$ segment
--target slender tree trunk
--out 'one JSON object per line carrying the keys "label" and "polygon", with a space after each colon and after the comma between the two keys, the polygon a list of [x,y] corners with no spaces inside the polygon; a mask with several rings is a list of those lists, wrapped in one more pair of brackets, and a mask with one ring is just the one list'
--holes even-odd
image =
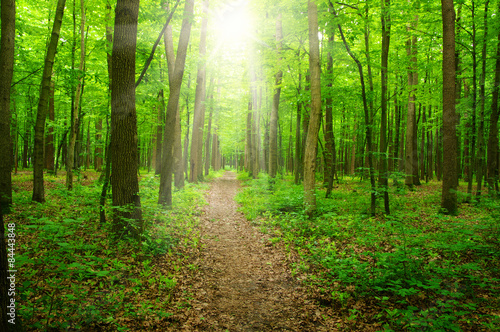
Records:
{"label": "slender tree trunk", "polygon": [[277,134],[278,118],[281,89],[281,84],[283,73],[280,68],[282,41],[283,37],[282,30],[282,16],[280,12],[276,20],[276,39],[277,65],[278,69],[275,75],[275,85],[270,118],[269,147],[269,174],[272,179],[276,178],[278,163],[278,153]]}
{"label": "slender tree trunk", "polygon": [[50,40],[45,59],[45,62],[40,91],[35,128],[34,156],[33,169],[33,191],[32,200],[41,203],[45,202],[43,175],[43,164],[44,160],[43,155],[43,145],[46,119],[48,110],[48,103],[53,66],[63,17],[65,4],[66,0],[58,0],[55,17]]}
{"label": "slender tree trunk", "polygon": [[85,25],[85,15],[84,0],[80,0],[81,19],[80,30],[80,60],[78,69],[80,77],[76,88],[74,106],[71,111],[71,127],[68,147],[66,169],[66,186],[68,190],[72,190],[73,184],[73,172],[76,140],[79,130],[80,119],[79,118],[80,102],[82,95],[83,72],[85,60],[85,37],[84,33]]}
{"label": "slender tree trunk", "polygon": [[309,68],[311,76],[311,109],[309,121],[307,140],[305,145],[304,160],[304,202],[306,214],[310,217],[316,211],[315,179],[317,146],[321,112],[321,93],[320,70],[320,61],[318,31],[318,9],[314,0],[309,0],[308,5],[309,43],[310,54],[309,55]]}
{"label": "slender tree trunk", "polygon": [[415,19],[411,26],[407,28],[409,35],[407,43],[407,54],[410,59],[410,64],[408,70],[408,82],[409,94],[407,114],[407,120],[405,154],[405,172],[406,174],[405,183],[408,187],[412,187],[415,185],[420,185],[418,170],[417,136],[416,104],[416,93],[418,82],[417,51],[417,37],[413,31],[410,35],[411,30],[415,30],[417,25],[418,17],[415,17]]}
{"label": "slender tree trunk", "polygon": [[184,11],[184,19],[183,19],[175,63],[172,77],[169,73],[170,89],[170,94],[167,106],[167,110],[162,150],[162,166],[160,182],[159,195],[158,203],[168,207],[172,205],[172,175],[174,167],[174,159],[175,129],[176,114],[178,110],[182,81],[184,73],[187,51],[191,30],[191,23],[194,7],[194,0],[186,0]]}
{"label": "slender tree trunk", "polygon": [[457,158],[456,120],[455,105],[455,29],[455,14],[453,0],[442,0],[443,38],[443,67],[442,71],[443,75],[443,157],[445,161],[451,161],[443,163],[443,172],[442,195],[441,208],[448,214],[457,214],[457,163],[454,162]]}
{"label": "slender tree trunk", "polygon": [[389,12],[390,0],[382,0],[381,4],[382,8],[382,44],[381,67],[381,115],[380,138],[380,150],[381,161],[379,167],[380,174],[379,177],[379,183],[383,192],[385,213],[389,215],[390,211],[388,189],[388,163],[387,159],[388,154],[387,141],[387,101],[388,85],[387,87],[388,76],[387,72],[388,66],[390,39],[390,32],[391,26]]}
{"label": "slender tree trunk", "polygon": [[485,139],[484,134],[485,126],[484,122],[485,116],[484,117],[485,109],[485,87],[486,73],[487,51],[488,22],[488,12],[489,0],[486,0],[485,4],[484,17],[484,24],[483,45],[481,55],[482,66],[480,80],[480,107],[479,116],[478,139],[477,162],[477,185],[476,194],[478,198],[481,196],[482,190],[482,183],[484,175],[485,165]]}
{"label": "slender tree trunk", "polygon": [[115,11],[115,25],[112,58],[111,105],[111,125],[112,175],[111,180],[113,205],[117,208],[114,212],[113,225],[114,232],[119,235],[129,233],[136,238],[141,236],[144,227],[139,193],[138,176],[138,161],[137,120],[135,102],[135,59],[137,32],[137,24],[139,5],[139,0],[118,0]]}
{"label": "slender tree trunk", "polygon": [[164,89],[160,89],[158,96],[158,100],[157,109],[158,109],[157,116],[156,137],[155,160],[155,174],[157,175],[161,173],[161,164],[162,156],[161,158],[162,146],[162,139],[164,124],[165,105],[164,100]]}
{"label": "slender tree trunk", "polygon": [[198,182],[200,170],[202,169],[202,160],[198,157],[200,156],[199,152],[202,148],[203,133],[206,92],[206,44],[208,21],[208,11],[209,1],[205,0],[203,3],[203,15],[200,40],[199,49],[199,58],[196,89],[193,119],[193,129],[191,142],[190,161],[190,175],[189,180],[194,183]]}
{"label": "slender tree trunk", "polygon": [[[333,186],[333,180],[334,182],[336,164],[335,159],[335,144],[333,132],[333,98],[332,94],[333,80],[333,57],[330,49],[327,55],[328,94],[326,98],[325,117],[325,128],[324,132],[325,140],[325,180],[327,189],[325,195],[326,199],[330,197]],[[332,32],[329,39],[329,47],[333,49],[334,37],[334,33]]]}
{"label": "slender tree trunk", "polygon": [[[498,104],[500,85],[500,33],[499,31],[497,45],[495,67],[495,76],[492,96],[491,111],[489,125],[489,133],[487,147],[487,176],[488,192],[497,195],[499,190],[498,185],[498,167],[499,141],[498,134],[499,108]],[[499,11],[500,9],[500,2],[499,4]]]}
{"label": "slender tree trunk", "polygon": [[[365,132],[366,136],[367,158],[369,171],[369,175],[371,188],[371,205],[370,209],[372,215],[375,215],[376,205],[376,186],[373,163],[372,146],[372,137],[371,120],[367,98],[366,93],[365,82],[362,65],[359,60],[351,50],[347,42],[342,29],[341,25],[339,23],[338,28],[345,47],[348,53],[353,60],[356,64],[359,72],[362,95],[363,106],[366,131]],[[335,11],[333,11],[334,15],[337,16]]]}

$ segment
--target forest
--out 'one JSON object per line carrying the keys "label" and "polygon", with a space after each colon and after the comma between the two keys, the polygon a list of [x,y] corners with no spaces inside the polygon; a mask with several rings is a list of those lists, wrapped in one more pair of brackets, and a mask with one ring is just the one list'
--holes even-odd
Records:
{"label": "forest", "polygon": [[500,331],[500,193],[499,184],[500,0],[149,0],[0,0],[0,239],[1,331]]}

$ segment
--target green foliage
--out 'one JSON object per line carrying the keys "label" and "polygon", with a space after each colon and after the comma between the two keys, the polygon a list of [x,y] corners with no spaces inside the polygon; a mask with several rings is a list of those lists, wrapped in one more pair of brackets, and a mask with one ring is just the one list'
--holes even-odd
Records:
{"label": "green foliage", "polygon": [[[293,185],[291,179],[277,180],[273,193],[267,190],[266,177],[255,180],[245,180],[246,186],[237,196],[244,214],[259,224],[264,231],[272,235],[270,242],[276,245],[280,243],[288,250],[295,250],[301,259],[293,265],[293,274],[306,274],[308,282],[322,288],[328,303],[343,313],[349,325],[358,322],[383,324],[386,330],[424,330],[457,331],[492,326],[497,320],[493,311],[499,306],[500,266],[498,202],[486,199],[478,206],[468,206],[460,216],[447,216],[437,213],[439,202],[439,188],[432,183],[410,192],[391,187],[393,215],[370,217],[363,213],[367,207],[367,195],[360,195],[360,191],[367,191],[363,183],[343,182],[332,194],[331,200],[318,193],[318,214],[314,220],[309,220],[301,209],[302,187]],[[372,315],[359,315],[361,306],[374,311]]]}
{"label": "green foliage", "polygon": [[[203,193],[208,185],[187,185],[185,189],[174,193],[174,209],[166,211],[157,207],[158,178],[146,174],[141,183],[141,202],[147,231],[140,242],[125,238],[119,239],[110,236],[112,226],[110,222],[99,224],[98,204],[101,185],[83,185],[76,183],[73,191],[67,191],[60,179],[52,179],[54,187],[49,190],[47,204],[30,203],[29,192],[21,191],[14,193],[14,213],[8,216],[10,222],[15,222],[19,246],[16,252],[16,267],[20,274],[19,295],[19,312],[27,328],[36,330],[97,329],[127,330],[133,322],[144,322],[151,324],[170,317],[169,304],[177,283],[176,274],[186,257],[176,254],[182,248],[197,249],[200,237],[195,228],[197,221],[198,207],[204,204]],[[157,264],[160,260],[164,262],[167,254],[167,263]]]}

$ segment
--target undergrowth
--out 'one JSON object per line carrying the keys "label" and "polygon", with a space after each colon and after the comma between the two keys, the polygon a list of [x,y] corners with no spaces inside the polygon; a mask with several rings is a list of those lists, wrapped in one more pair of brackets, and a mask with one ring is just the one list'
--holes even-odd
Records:
{"label": "undergrowth", "polygon": [[342,180],[333,191],[330,199],[324,199],[324,189],[317,189],[318,211],[313,219],[307,218],[303,210],[303,189],[290,178],[276,180],[271,187],[266,174],[252,181],[245,173],[238,177],[246,184],[237,196],[241,211],[271,236],[270,241],[298,253],[300,259],[293,263],[293,272],[308,274],[307,282],[317,291],[315,296],[324,305],[332,307],[344,317],[338,328],[358,330],[364,325],[377,326],[386,331],[429,331],[499,331],[500,321],[499,311],[500,259],[500,201],[486,198],[473,205],[461,204],[459,216],[447,216],[439,213],[440,187],[436,181],[423,185],[410,192],[403,187],[390,187],[392,214],[369,217],[369,188],[363,183],[352,180]]}
{"label": "undergrowth", "polygon": [[173,208],[166,211],[157,205],[159,178],[149,174],[143,175],[140,184],[142,210],[147,232],[142,240],[136,241],[126,238],[114,238],[111,233],[111,222],[100,223],[98,210],[101,185],[97,180],[85,184],[77,182],[72,192],[65,189],[62,178],[48,177],[47,203],[41,204],[31,202],[31,191],[22,190],[24,178],[14,179],[15,188],[13,213],[7,216],[6,223],[15,223],[17,243],[16,254],[16,265],[19,280],[18,287],[18,311],[27,330],[126,330],[136,327],[151,329],[166,322],[172,314],[169,307],[174,289],[177,283],[177,272],[190,262],[186,252],[197,249],[199,236],[196,226],[200,206],[204,204],[203,192],[208,188],[207,184],[194,185],[186,184],[185,190],[173,192]]}

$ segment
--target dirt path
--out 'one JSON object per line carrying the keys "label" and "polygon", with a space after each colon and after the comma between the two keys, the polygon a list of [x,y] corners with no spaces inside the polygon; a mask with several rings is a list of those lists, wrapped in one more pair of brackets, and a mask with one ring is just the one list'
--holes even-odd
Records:
{"label": "dirt path", "polygon": [[309,300],[299,282],[293,277],[286,263],[286,255],[270,244],[266,237],[252,226],[237,209],[237,205],[233,200],[239,185],[234,173],[226,172],[224,176],[214,181],[207,197],[209,205],[205,207],[201,222],[202,250],[196,263],[200,268],[191,276],[192,280],[184,280],[185,292],[191,299],[191,309],[184,312],[183,317],[176,317],[180,325],[176,327],[183,331],[333,331],[332,326],[325,321],[326,309],[320,307]]}

